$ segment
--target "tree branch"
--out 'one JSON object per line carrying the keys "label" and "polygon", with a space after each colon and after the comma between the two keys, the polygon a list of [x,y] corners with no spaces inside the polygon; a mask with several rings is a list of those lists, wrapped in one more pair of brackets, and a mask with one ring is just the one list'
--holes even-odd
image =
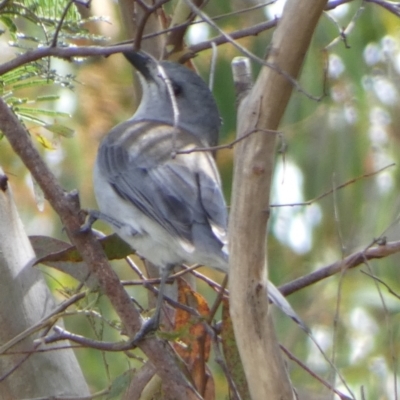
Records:
{"label": "tree branch", "polygon": [[344,270],[356,267],[365,263],[366,260],[377,259],[386,257],[396,253],[400,252],[400,241],[390,242],[353,253],[342,260],[337,261],[327,266],[279,287],[280,291],[286,296],[291,294],[313,284]]}
{"label": "tree branch", "polygon": [[[254,134],[236,145],[234,157],[234,178],[229,226],[230,280],[230,292],[235,294],[230,299],[230,308],[236,339],[252,398],[293,399],[291,386],[274,333],[268,310],[267,284],[265,275],[265,259],[266,227],[268,218],[269,198],[273,171],[276,135]],[[275,69],[263,67],[251,93],[240,103],[238,117],[238,137],[257,128],[267,130],[276,130],[291,95],[292,86],[286,75],[295,80],[301,67],[316,25],[326,5],[326,0],[287,0],[283,15],[274,34],[267,60],[268,65],[276,65]],[[278,73],[277,68],[287,74]]]}
{"label": "tree branch", "polygon": [[[173,15],[171,21],[170,26],[178,28],[170,31],[167,37],[165,48],[166,54],[163,55],[163,58],[169,59],[171,54],[177,53],[181,52],[184,48],[184,37],[186,33],[189,26],[196,16],[187,5],[184,0],[180,0],[175,7]],[[205,3],[204,0],[192,0],[195,2],[196,6],[201,7]]]}
{"label": "tree branch", "polygon": [[384,8],[398,17],[400,17],[400,4],[392,2],[393,1],[377,0],[364,0],[367,2],[376,4],[379,6]]}
{"label": "tree branch", "polygon": [[[15,58],[0,65],[0,76],[5,73],[22,65],[42,59],[50,56],[68,59],[75,57],[104,56],[105,57],[115,54],[132,50],[132,46],[133,40],[122,44],[107,46],[86,46],[62,48],[56,47],[47,47],[30,50]],[[178,61],[182,63],[193,57],[200,51],[211,48],[213,43],[220,45],[230,42],[226,36],[222,35],[189,47],[189,52]],[[230,33],[229,37],[233,39],[237,39],[252,35],[256,35],[263,31],[270,29],[276,26],[280,19],[275,19],[260,24]],[[142,40],[149,39],[178,28],[180,26],[145,35]],[[329,3],[325,10],[333,9],[342,4],[347,3],[354,0],[337,0],[339,1]]]}

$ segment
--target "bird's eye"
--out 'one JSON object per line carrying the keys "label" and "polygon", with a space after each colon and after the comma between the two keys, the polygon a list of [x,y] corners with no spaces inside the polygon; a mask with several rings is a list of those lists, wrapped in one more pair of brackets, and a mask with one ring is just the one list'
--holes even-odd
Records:
{"label": "bird's eye", "polygon": [[181,85],[177,84],[176,82],[172,82],[172,88],[175,96],[179,96],[182,92],[182,88]]}

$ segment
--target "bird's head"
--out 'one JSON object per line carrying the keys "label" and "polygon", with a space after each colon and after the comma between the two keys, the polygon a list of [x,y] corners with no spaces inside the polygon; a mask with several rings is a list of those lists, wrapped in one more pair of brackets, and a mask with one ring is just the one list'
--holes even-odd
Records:
{"label": "bird's head", "polygon": [[204,81],[193,71],[180,64],[167,61],[158,61],[142,51],[137,52],[131,51],[123,54],[138,72],[141,80],[143,92],[141,103],[133,118],[155,120],[170,124],[186,130],[194,135],[206,146],[215,146],[218,142],[218,137],[221,121],[216,103],[211,92]]}

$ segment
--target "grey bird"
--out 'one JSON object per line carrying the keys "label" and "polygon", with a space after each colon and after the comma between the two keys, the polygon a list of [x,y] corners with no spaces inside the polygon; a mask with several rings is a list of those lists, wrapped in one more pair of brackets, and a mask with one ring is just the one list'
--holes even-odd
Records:
{"label": "grey bird", "polygon": [[[94,171],[94,190],[100,211],[91,216],[107,221],[119,236],[129,244],[139,254],[161,270],[161,281],[155,314],[142,327],[132,342],[142,339],[147,332],[158,326],[165,282],[172,268],[183,263],[207,265],[228,274],[227,232],[227,210],[221,188],[220,179],[212,151],[195,151],[217,145],[221,121],[215,101],[205,82],[194,72],[179,64],[166,61],[159,62],[143,52],[132,52],[124,54],[138,72],[142,86],[142,100],[135,114],[128,120],[114,127],[103,140],[99,148]],[[298,317],[276,287],[269,283],[269,298],[287,314],[297,321]]]}

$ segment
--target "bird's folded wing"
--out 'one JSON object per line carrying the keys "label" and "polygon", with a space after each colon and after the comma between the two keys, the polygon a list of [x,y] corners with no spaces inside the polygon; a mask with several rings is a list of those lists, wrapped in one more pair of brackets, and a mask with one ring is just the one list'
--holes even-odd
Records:
{"label": "bird's folded wing", "polygon": [[119,127],[116,134],[110,134],[109,139],[101,145],[98,161],[102,172],[109,183],[120,197],[130,202],[144,214],[162,227],[173,236],[177,236],[188,244],[192,244],[192,224],[209,224],[212,231],[218,238],[225,233],[227,220],[225,203],[221,192],[219,178],[212,155],[208,152],[192,152],[180,155],[178,151],[198,147],[196,140],[187,133],[167,125],[150,123],[145,126],[132,122]]}

